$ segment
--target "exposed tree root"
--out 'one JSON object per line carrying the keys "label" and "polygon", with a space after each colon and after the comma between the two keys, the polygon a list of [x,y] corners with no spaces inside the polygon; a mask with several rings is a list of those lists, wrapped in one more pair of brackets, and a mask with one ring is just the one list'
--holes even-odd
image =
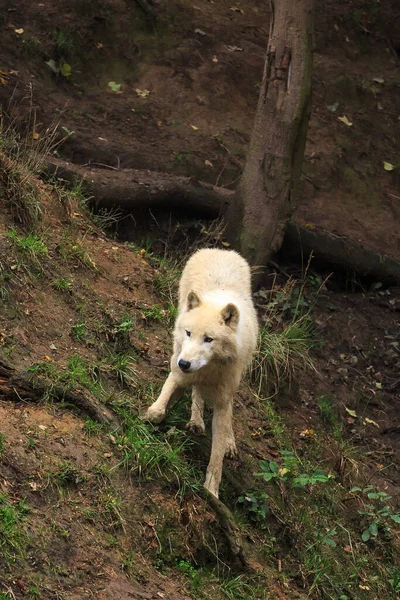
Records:
{"label": "exposed tree root", "polygon": [[349,271],[360,277],[364,277],[390,285],[400,284],[400,262],[390,257],[382,255],[355,242],[347,237],[334,234],[320,228],[311,229],[291,221],[287,226],[283,248],[290,255],[299,257],[302,253],[306,262],[311,251],[316,260],[323,264],[328,265],[333,269]]}
{"label": "exposed tree root", "polygon": [[71,183],[82,181],[85,189],[96,206],[109,209],[117,207],[127,211],[142,209],[157,208],[163,209],[178,208],[199,213],[209,218],[213,218],[224,212],[225,207],[229,202],[232,196],[232,191],[219,188],[206,183],[201,183],[194,178],[177,176],[145,170],[124,169],[120,170],[112,170],[84,167],[61,161],[53,161],[47,163],[48,171],[59,179],[63,179]]}
{"label": "exposed tree root", "polygon": [[[82,181],[85,190],[90,195],[94,206],[109,209],[119,207],[125,211],[131,211],[155,208],[167,210],[178,209],[196,213],[206,218],[214,218],[225,215],[235,192],[206,183],[200,182],[194,178],[177,176],[145,170],[124,169],[120,170],[112,170],[84,167],[53,159],[46,165],[51,174],[68,182]],[[319,228],[310,229],[291,221],[287,226],[283,246],[299,258],[302,254],[306,261],[311,250],[316,259],[341,270],[350,270],[363,277],[368,277],[387,284],[400,284],[400,263],[392,258],[384,256],[343,236],[339,236]]]}
{"label": "exposed tree root", "polygon": [[82,388],[66,389],[59,386],[54,386],[44,379],[32,373],[22,372],[18,372],[0,357],[0,396],[10,400],[19,401],[26,401],[37,402],[41,400],[46,393],[50,393],[52,398],[58,401],[69,403],[99,422],[116,428],[120,424],[114,413],[102,404]]}
{"label": "exposed tree root", "polygon": [[237,525],[232,513],[226,505],[206,490],[203,490],[208,503],[215,513],[232,555],[233,559],[237,561],[243,569],[250,571],[259,571],[261,567],[257,561],[252,558],[249,545],[244,539]]}

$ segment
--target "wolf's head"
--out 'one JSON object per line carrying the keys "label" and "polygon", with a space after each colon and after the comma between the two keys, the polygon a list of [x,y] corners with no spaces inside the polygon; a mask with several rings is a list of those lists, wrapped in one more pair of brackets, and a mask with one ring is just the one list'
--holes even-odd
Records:
{"label": "wolf's head", "polygon": [[178,353],[177,364],[184,373],[192,373],[214,362],[229,362],[235,359],[237,346],[237,329],[240,317],[239,310],[235,304],[228,303],[221,306],[221,297],[211,300],[202,301],[196,293],[191,290],[187,297],[185,310],[178,319],[175,330],[175,340],[178,346]]}

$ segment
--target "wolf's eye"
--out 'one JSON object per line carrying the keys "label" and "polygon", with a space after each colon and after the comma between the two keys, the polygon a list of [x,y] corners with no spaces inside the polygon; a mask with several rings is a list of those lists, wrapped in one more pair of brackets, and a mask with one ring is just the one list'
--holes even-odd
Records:
{"label": "wolf's eye", "polygon": [[187,330],[186,329],[186,334],[189,338],[191,336],[191,332]]}
{"label": "wolf's eye", "polygon": [[205,336],[204,338],[204,342],[209,343],[211,343],[213,340],[213,338]]}

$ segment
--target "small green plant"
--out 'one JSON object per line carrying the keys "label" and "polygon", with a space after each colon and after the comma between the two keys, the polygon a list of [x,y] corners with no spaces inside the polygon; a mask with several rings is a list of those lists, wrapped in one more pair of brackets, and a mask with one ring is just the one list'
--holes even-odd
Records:
{"label": "small green plant", "polygon": [[99,501],[99,505],[101,508],[102,515],[105,520],[109,526],[114,529],[121,528],[125,531],[125,520],[123,516],[121,511],[123,504],[122,499],[116,495],[113,491],[105,491],[101,496]]}
{"label": "small green plant", "polygon": [[115,328],[116,332],[125,334],[131,332],[134,326],[134,322],[133,320],[128,318],[120,322]]}
{"label": "small green plant", "polygon": [[174,152],[173,155],[173,160],[177,163],[182,165],[187,163],[187,157],[183,154],[178,152]]}
{"label": "small green plant", "polygon": [[86,418],[84,425],[83,430],[86,435],[90,437],[99,435],[102,431],[104,426],[100,423],[89,418],[87,420]]}
{"label": "small green plant", "polygon": [[165,310],[158,306],[155,305],[148,308],[143,309],[143,312],[142,310],[144,316],[147,321],[162,321],[165,317]]}
{"label": "small green plant", "polygon": [[132,550],[128,550],[125,554],[123,558],[122,563],[121,565],[123,570],[127,572],[129,576],[133,571],[135,563],[135,554]]}
{"label": "small green plant", "polygon": [[[204,582],[204,571],[202,568],[196,567],[191,563],[186,560],[181,559],[176,561],[176,566],[179,571],[183,573],[189,578],[190,586],[190,591],[194,594],[201,592],[201,589]],[[205,596],[206,598],[209,596]]]}
{"label": "small green plant", "polygon": [[87,339],[88,333],[88,328],[86,323],[84,322],[79,322],[71,326],[71,336],[74,340],[79,341],[83,341]]}
{"label": "small green plant", "polygon": [[261,472],[255,474],[255,476],[263,478],[265,482],[276,481],[281,481],[287,483],[293,488],[301,488],[321,482],[326,482],[331,478],[324,471],[317,469],[309,474],[299,472],[301,464],[293,452],[285,450],[280,451],[282,462],[281,467],[276,461],[259,461]]}
{"label": "small green plant", "polygon": [[73,55],[75,50],[75,46],[73,38],[70,32],[66,30],[58,29],[54,34],[54,41],[56,49],[58,56],[65,56],[65,57]]}
{"label": "small green plant", "polygon": [[35,438],[31,436],[31,437],[28,438],[28,450],[34,450],[36,447],[36,442]]}
{"label": "small green plant", "polygon": [[60,279],[55,279],[52,283],[52,285],[57,291],[71,293],[73,286],[73,280],[68,278],[58,278]]}
{"label": "small green plant", "polygon": [[364,508],[358,510],[358,513],[363,516],[368,524],[366,528],[362,531],[361,537],[362,541],[366,542],[376,539],[380,533],[385,536],[389,535],[393,524],[400,525],[400,513],[395,513],[388,502],[392,498],[387,493],[378,489],[371,485],[367,485],[364,487],[353,487],[350,493],[357,494],[361,499]]}
{"label": "small green plant", "polygon": [[138,372],[134,365],[136,358],[135,356],[125,353],[115,353],[106,358],[101,364],[101,371],[102,371],[112,376],[116,377],[123,386],[130,386],[134,385],[137,379]]}
{"label": "small green plant", "polygon": [[28,593],[29,597],[34,599],[40,597],[40,591],[38,587],[34,586],[30,586],[28,590]]}
{"label": "small green plant", "polygon": [[391,569],[389,581],[391,588],[395,594],[399,594],[400,596],[400,569],[399,567],[395,567]]}
{"label": "small green plant", "polygon": [[6,447],[6,440],[4,435],[1,431],[0,434],[0,455],[3,453]]}
{"label": "small green plant", "polygon": [[255,490],[253,491],[248,491],[243,495],[238,498],[238,504],[240,504],[248,515],[250,520],[256,522],[264,522],[267,515],[269,511],[268,505],[266,501],[269,497],[267,493],[261,490]]}
{"label": "small green plant", "polygon": [[61,258],[66,261],[70,261],[85,267],[96,270],[97,268],[95,263],[90,256],[87,250],[83,239],[79,239],[76,234],[76,232],[65,230],[63,232],[62,239],[58,247]]}
{"label": "small green plant", "polygon": [[244,579],[243,575],[239,575],[233,578],[221,578],[220,583],[221,589],[225,596],[230,600],[253,600],[255,596],[254,597],[253,587],[248,583]]}
{"label": "small green plant", "polygon": [[82,483],[86,481],[87,477],[79,472],[77,468],[69,461],[64,461],[58,463],[55,469],[48,472],[48,479],[49,483],[54,485],[59,488],[65,488],[77,485]]}

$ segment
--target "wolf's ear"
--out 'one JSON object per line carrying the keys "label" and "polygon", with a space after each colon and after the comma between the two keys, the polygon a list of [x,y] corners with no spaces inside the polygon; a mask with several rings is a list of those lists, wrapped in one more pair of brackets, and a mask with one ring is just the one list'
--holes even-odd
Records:
{"label": "wolf's ear", "polygon": [[235,329],[238,323],[240,314],[238,308],[234,304],[230,303],[224,307],[221,312],[221,315],[226,325],[230,326],[231,328]]}
{"label": "wolf's ear", "polygon": [[188,294],[187,299],[187,310],[189,311],[199,306],[201,302],[199,297],[194,291],[190,291]]}

